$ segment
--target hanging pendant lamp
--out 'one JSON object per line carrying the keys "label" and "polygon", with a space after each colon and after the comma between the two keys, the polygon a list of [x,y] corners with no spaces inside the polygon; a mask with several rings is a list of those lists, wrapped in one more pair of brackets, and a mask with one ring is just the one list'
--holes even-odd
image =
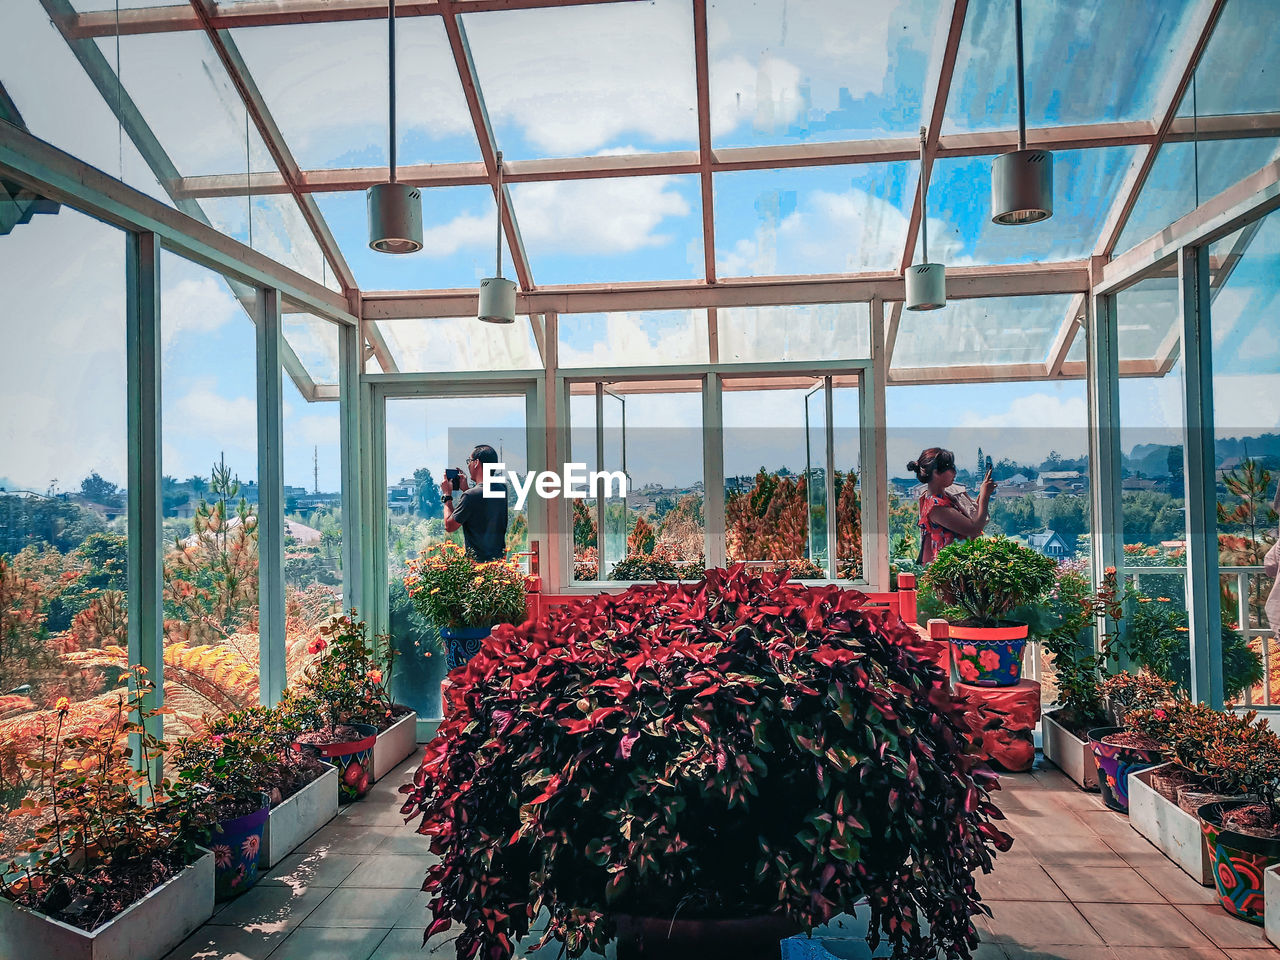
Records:
{"label": "hanging pendant lamp", "polygon": [[395,0],[389,0],[389,58],[389,182],[372,186],[367,190],[367,202],[370,240],[368,245],[376,251],[391,254],[409,254],[421,250],[423,245],[421,193],[417,187],[397,182],[396,137]]}
{"label": "hanging pendant lamp", "polygon": [[944,307],[946,303],[946,287],[945,266],[940,263],[928,263],[927,232],[927,170],[925,158],[926,129],[922,127],[920,132],[921,144],[920,181],[921,233],[922,263],[908,266],[905,272],[905,309],[916,311],[934,310]]}
{"label": "hanging pendant lamp", "polygon": [[496,155],[497,191],[497,263],[495,276],[481,280],[479,290],[479,300],[478,319],[484,322],[499,324],[507,324],[515,322],[516,282],[502,277],[502,220],[504,197],[502,178],[503,171],[502,154],[499,150]]}
{"label": "hanging pendant lamp", "polygon": [[1014,225],[1038,222],[1050,218],[1053,211],[1053,173],[1052,153],[1039,149],[1028,150],[1026,144],[1026,115],[1025,108],[1022,0],[1015,0],[1016,59],[1018,92],[1019,137],[1018,150],[996,157],[992,169],[992,221],[998,224]]}

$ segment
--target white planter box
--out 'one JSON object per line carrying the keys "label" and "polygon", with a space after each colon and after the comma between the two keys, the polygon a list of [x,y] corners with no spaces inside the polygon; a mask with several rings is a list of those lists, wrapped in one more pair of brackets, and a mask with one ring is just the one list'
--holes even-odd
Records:
{"label": "white planter box", "polygon": [[1174,765],[1166,763],[1129,774],[1129,816],[1131,826],[1156,846],[1186,873],[1204,886],[1214,886],[1214,880],[1211,862],[1199,820],[1159,793],[1150,786],[1150,776]]}
{"label": "white planter box", "polygon": [[375,782],[387,774],[413,753],[417,746],[417,713],[411,712],[402,717],[387,730],[378,733],[373,752],[373,778]]}
{"label": "white planter box", "polygon": [[327,769],[322,775],[270,811],[263,837],[263,848],[260,854],[261,863],[260,871],[277,864],[295,848],[336,815],[338,804],[338,772],[336,767],[326,763]]}
{"label": "white planter box", "polygon": [[1266,938],[1275,945],[1280,946],[1280,864],[1267,869],[1264,874],[1264,930]]}
{"label": "white planter box", "polygon": [[193,864],[106,923],[90,932],[44,916],[0,898],[0,957],[60,960],[159,960],[213,915],[214,905],[214,863],[212,854],[207,852]]}
{"label": "white planter box", "polygon": [[1096,761],[1089,741],[1078,738],[1055,720],[1052,711],[1041,716],[1042,747],[1045,758],[1057,766],[1082,789],[1097,791],[1098,787]]}

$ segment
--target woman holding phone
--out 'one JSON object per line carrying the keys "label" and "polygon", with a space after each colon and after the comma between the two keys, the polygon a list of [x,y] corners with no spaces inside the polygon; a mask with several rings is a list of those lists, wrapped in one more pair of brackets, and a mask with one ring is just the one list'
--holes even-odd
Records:
{"label": "woman holding phone", "polygon": [[920,496],[919,504],[922,539],[919,561],[924,566],[931,564],[941,549],[956,540],[966,540],[980,536],[989,520],[989,502],[996,486],[992,478],[992,469],[988,457],[986,474],[980,487],[976,503],[971,499],[948,489],[954,484],[956,471],[953,452],[939,448],[930,448],[923,451],[918,459],[908,463],[907,467],[926,488]]}

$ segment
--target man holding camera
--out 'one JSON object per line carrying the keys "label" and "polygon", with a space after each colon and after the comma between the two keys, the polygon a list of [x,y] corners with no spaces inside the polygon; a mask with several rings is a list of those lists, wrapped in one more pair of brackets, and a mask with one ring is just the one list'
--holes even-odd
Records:
{"label": "man holding camera", "polygon": [[[495,481],[491,486],[502,491],[502,496],[484,497],[483,472],[485,463],[498,463],[498,456],[492,445],[482,444],[476,446],[467,461],[466,475],[454,468],[445,469],[445,478],[440,485],[444,515],[444,523],[447,533],[462,529],[467,552],[482,562],[503,559],[505,555],[505,540],[508,522],[508,501],[505,484]],[[455,488],[459,493],[456,505],[454,495]]]}

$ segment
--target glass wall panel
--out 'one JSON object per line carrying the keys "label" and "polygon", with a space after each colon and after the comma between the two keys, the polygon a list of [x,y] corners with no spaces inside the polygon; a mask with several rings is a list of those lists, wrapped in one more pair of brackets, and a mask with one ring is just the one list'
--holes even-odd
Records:
{"label": "glass wall panel", "polygon": [[[426,718],[440,717],[440,682],[446,672],[445,658],[436,633],[436,625],[426,622],[413,607],[403,583],[408,561],[426,548],[447,539],[463,544],[462,532],[445,532],[439,486],[447,467],[457,467],[466,474],[466,461],[477,444],[491,444],[508,470],[523,478],[528,470],[525,395],[514,396],[391,398],[386,402],[386,489],[389,603],[389,627],[398,653],[391,681],[393,697]],[[509,509],[506,545],[508,558],[526,561],[520,554],[528,550],[528,503],[517,507],[514,488],[509,483]]]}
{"label": "glass wall panel", "polygon": [[[1121,489],[1125,576],[1141,595],[1133,607],[1127,625],[1138,642],[1137,660],[1186,686],[1189,682],[1190,645],[1186,600],[1186,527],[1183,436],[1180,289],[1173,262],[1116,295],[1117,340],[1121,360],[1120,407]],[[1165,567],[1177,568],[1175,572],[1159,573]]]}
{"label": "glass wall panel", "polygon": [[[498,324],[484,323],[472,317],[372,321],[382,335],[400,372],[430,372],[539,369],[543,366],[529,317],[519,316],[514,324]],[[383,373],[382,367],[376,356],[370,356],[365,363],[366,373]]]}
{"label": "glass wall panel", "polygon": [[717,310],[719,357],[720,362],[787,361],[819,361],[845,359],[862,359],[870,357],[870,311],[867,303],[721,308]]}
{"label": "glass wall panel", "polygon": [[899,326],[890,363],[893,369],[957,366],[1045,363],[1051,345],[1074,302],[1074,295],[1058,294],[1009,298],[951,300],[943,309],[936,311],[913,311],[892,307],[900,312]]}
{"label": "glass wall panel", "polygon": [[643,311],[587,314],[564,314],[559,317],[559,363],[563,369],[669,364],[705,363],[709,360],[706,310]]}
{"label": "glass wall panel", "polygon": [[682,578],[695,580],[703,570],[705,536],[702,429],[702,379],[603,383],[598,395],[596,382],[571,383],[569,405],[571,459],[590,472],[621,472],[627,479],[625,497],[613,482],[594,487],[585,498],[572,500],[569,508],[574,542],[574,579],[623,581]]}
{"label": "glass wall panel", "polygon": [[[1267,616],[1266,602],[1275,581],[1258,568],[1277,539],[1280,468],[1280,276],[1275,268],[1280,256],[1280,214],[1273,213],[1210,246],[1210,261],[1216,266],[1211,296],[1215,446],[1219,509],[1219,562],[1223,571],[1224,675],[1234,688],[1244,679],[1244,668],[1255,668],[1260,657],[1266,665],[1266,683],[1250,684],[1248,694],[1254,703],[1280,704],[1280,645],[1276,639],[1280,624]],[[1241,649],[1246,642],[1255,656],[1246,656]]]}
{"label": "glass wall panel", "polygon": [[[65,722],[75,729],[98,724],[108,710],[115,679],[127,666],[127,438],[125,234],[65,207],[55,215],[39,215],[0,238],[0,282],[6,291],[7,322],[0,325],[0,398],[6,414],[0,418],[0,817],[19,805],[34,781],[20,759],[35,756],[42,725],[56,719],[55,703],[64,696],[72,702]],[[38,817],[7,818],[0,839],[0,863],[11,863],[18,843],[41,823]]]}
{"label": "glass wall panel", "polygon": [[722,277],[787,275],[821,273],[846,273],[897,268],[907,236],[907,227],[916,184],[916,162],[886,163],[715,173],[715,222],[717,274]]}
{"label": "glass wall panel", "polygon": [[222,276],[166,251],[161,258],[162,404],[162,464],[165,478],[164,580],[165,652],[167,665],[166,703],[174,712],[166,724],[166,732],[199,730],[204,714],[216,715],[258,702],[258,474],[256,341],[254,324]]}

